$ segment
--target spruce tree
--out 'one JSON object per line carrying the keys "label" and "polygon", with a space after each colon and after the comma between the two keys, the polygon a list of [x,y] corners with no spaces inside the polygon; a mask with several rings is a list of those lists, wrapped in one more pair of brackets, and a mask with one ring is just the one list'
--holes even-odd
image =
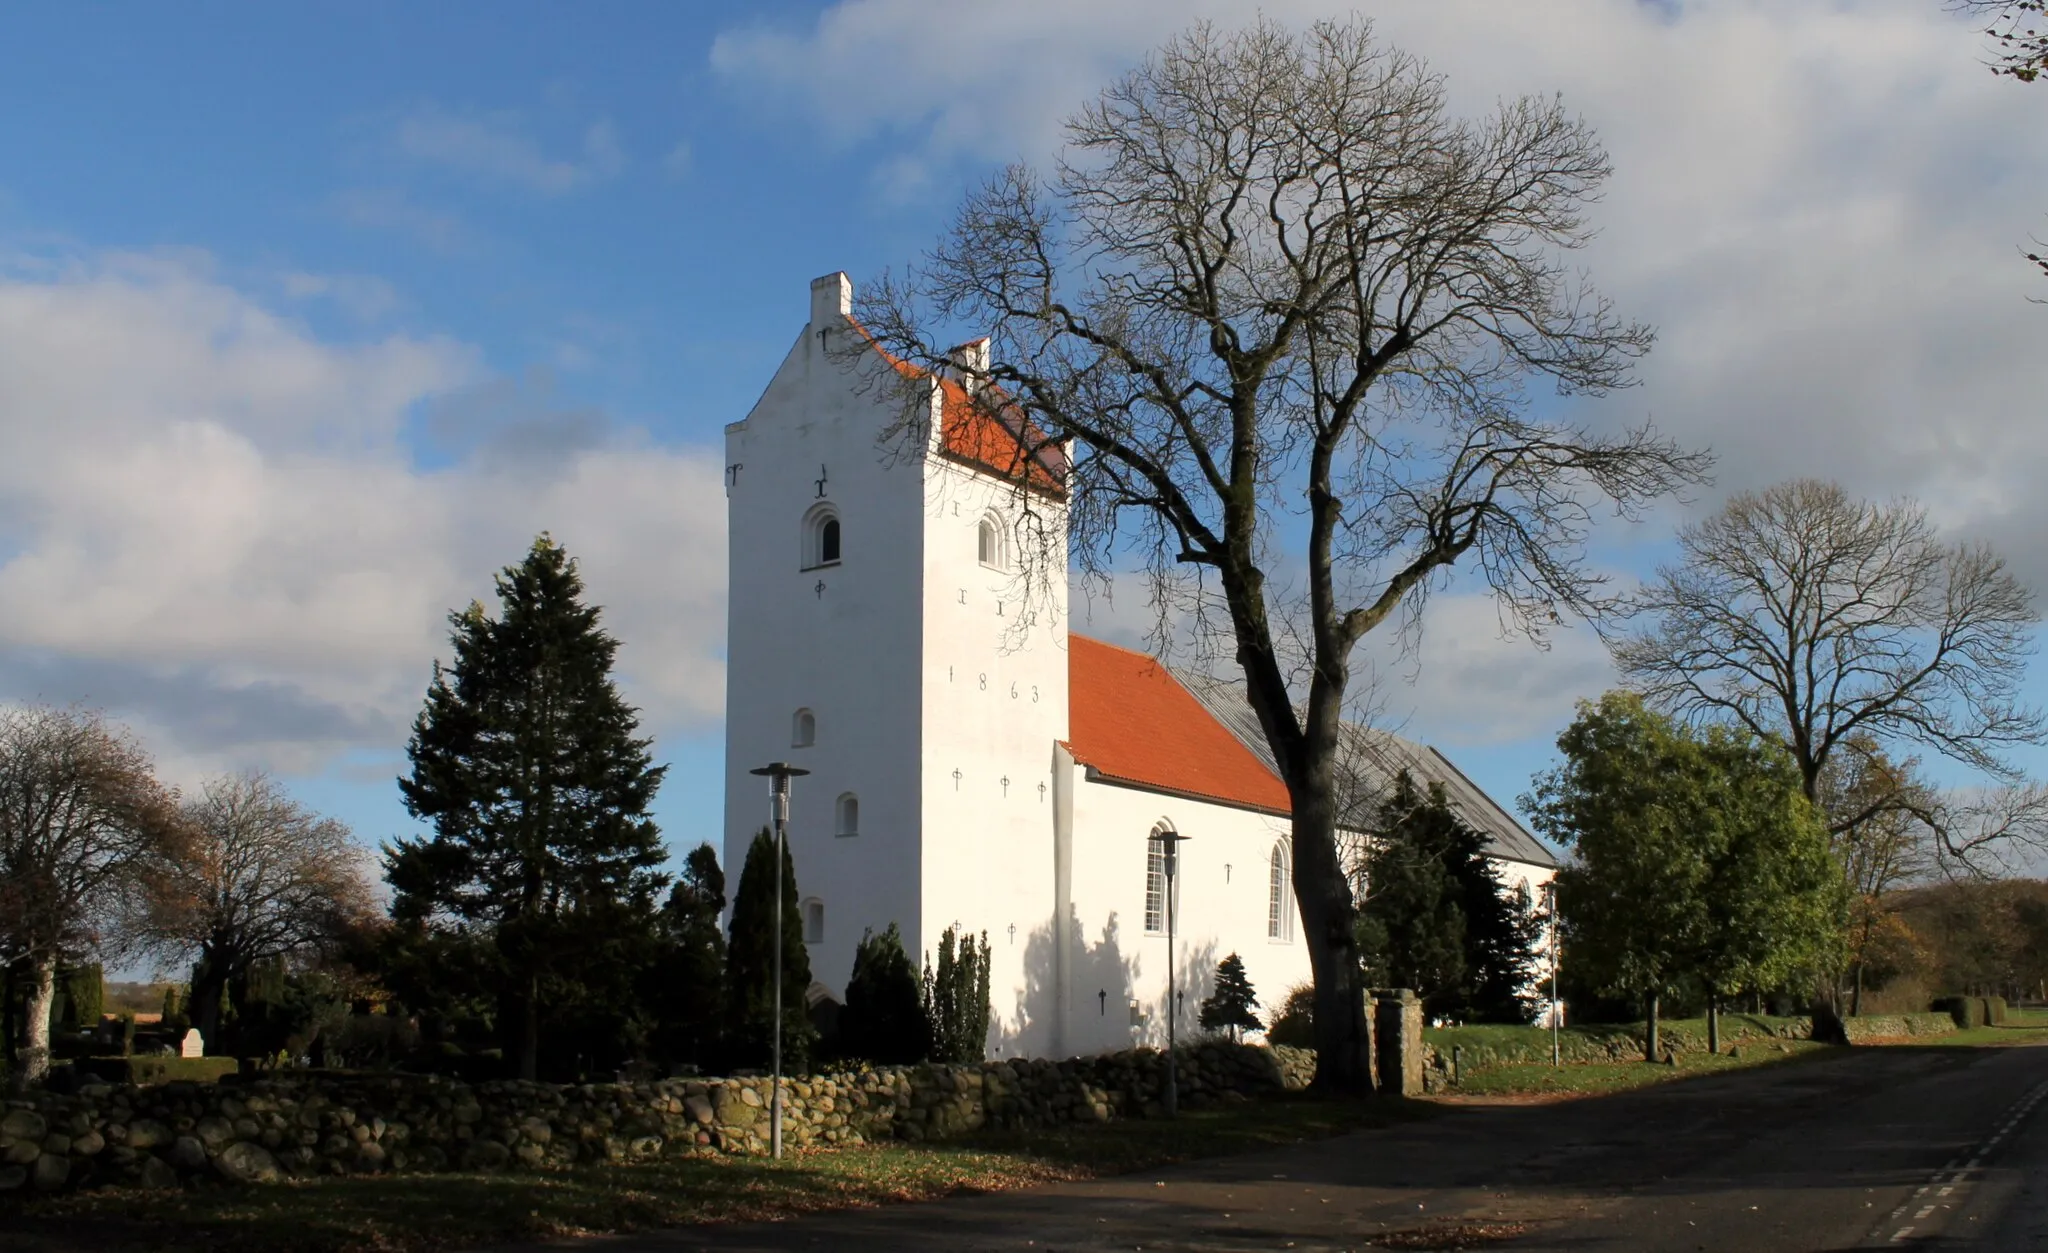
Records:
{"label": "spruce tree", "polygon": [[643,947],[619,942],[649,926],[666,851],[647,810],[667,768],[651,764],[649,740],[637,737],[637,716],[610,679],[618,642],[599,628],[600,609],[582,604],[583,587],[574,562],[544,533],[521,562],[495,579],[501,612],[494,618],[477,602],[451,616],[453,661],[446,669],[438,662],[407,748],[413,771],[398,782],[409,813],[433,825],[431,837],[398,840],[384,848],[385,875],[395,891],[393,913],[401,919],[437,920],[487,937],[497,953],[500,1023],[525,1079],[537,1074],[543,996],[575,999],[585,969]]}
{"label": "spruce tree", "polygon": [[[734,897],[726,967],[727,991],[727,1057],[735,1066],[759,1068],[770,1065],[774,1037],[773,979],[775,840],[769,829],[762,828],[750,844]],[[782,858],[782,1039],[784,1071],[800,1073],[809,1065],[815,1038],[804,998],[812,980],[802,926],[793,860],[785,843]]]}
{"label": "spruce tree", "polygon": [[1499,1022],[1528,1021],[1532,1003],[1527,994],[1537,934],[1525,899],[1506,895],[1498,870],[1484,854],[1485,840],[1456,814],[1440,784],[1423,791],[1404,770],[1379,806],[1365,869],[1368,889],[1357,920],[1358,943],[1370,978],[1377,986],[1413,988],[1430,1014]]}
{"label": "spruce tree", "polygon": [[909,1064],[924,1061],[931,1054],[932,1032],[921,998],[918,972],[903,946],[898,926],[893,922],[881,935],[865,932],[856,953],[843,1008],[839,1016],[838,1050],[842,1056],[880,1064]]}
{"label": "spruce tree", "polygon": [[1213,994],[1201,1003],[1198,1022],[1203,1030],[1213,1032],[1229,1031],[1233,1040],[1241,1040],[1244,1030],[1261,1030],[1263,1023],[1254,1011],[1259,1005],[1256,993],[1248,978],[1241,958],[1233,952],[1220,962],[1216,972]]}

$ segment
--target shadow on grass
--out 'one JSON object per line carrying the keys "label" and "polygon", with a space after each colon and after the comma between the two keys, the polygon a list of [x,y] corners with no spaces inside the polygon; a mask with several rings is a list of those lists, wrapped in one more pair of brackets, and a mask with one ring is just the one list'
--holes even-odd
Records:
{"label": "shadow on grass", "polygon": [[0,1204],[9,1253],[152,1250],[239,1253],[284,1249],[323,1253],[436,1250],[577,1235],[778,1218],[1110,1175],[1153,1166],[1275,1147],[1430,1116],[1432,1107],[1389,1100],[1329,1100],[1292,1096],[1185,1112],[1175,1123],[1137,1120],[1045,1130],[989,1131],[945,1143],[799,1151],[779,1163],[757,1158],[717,1157],[509,1173],[322,1177],[254,1187],[212,1187],[177,1193],[108,1190]]}

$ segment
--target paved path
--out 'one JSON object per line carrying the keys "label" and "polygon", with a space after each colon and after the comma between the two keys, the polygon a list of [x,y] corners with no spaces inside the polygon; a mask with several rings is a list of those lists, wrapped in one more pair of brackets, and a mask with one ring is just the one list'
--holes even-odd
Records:
{"label": "paved path", "polygon": [[1102,1181],[761,1224],[701,1228],[526,1247],[582,1253],[755,1253],[812,1249],[844,1253],[1070,1253],[1105,1251],[1363,1250],[1392,1235],[1413,1247],[1452,1248],[1451,1232],[1492,1233],[1503,1251],[1826,1251],[1862,1248],[2048,1249],[2048,1047],[1984,1050],[1889,1047],[1777,1068],[1692,1080],[1633,1094],[1540,1106],[1459,1108],[1429,1122]]}

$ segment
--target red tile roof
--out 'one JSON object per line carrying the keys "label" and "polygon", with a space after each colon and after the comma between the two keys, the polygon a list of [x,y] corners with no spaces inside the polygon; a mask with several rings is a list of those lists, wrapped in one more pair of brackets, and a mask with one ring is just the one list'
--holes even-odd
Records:
{"label": "red tile roof", "polygon": [[[940,447],[944,455],[1011,480],[1026,476],[1030,487],[1059,496],[1065,495],[1065,478],[1070,467],[1064,447],[1022,416],[1011,404],[976,404],[959,380],[943,374],[938,377],[942,393]],[[925,378],[929,372],[888,352],[859,322],[849,317],[846,321],[896,372],[909,379]]]}
{"label": "red tile roof", "polygon": [[1077,760],[1109,780],[1285,815],[1291,808],[1286,786],[1153,657],[1078,635],[1069,635],[1069,749]]}
{"label": "red tile roof", "polygon": [[1006,415],[985,404],[977,405],[958,381],[942,377],[941,449],[949,456],[1011,480],[1027,474],[1031,487],[1063,495],[1067,464],[1064,448],[1013,410]]}

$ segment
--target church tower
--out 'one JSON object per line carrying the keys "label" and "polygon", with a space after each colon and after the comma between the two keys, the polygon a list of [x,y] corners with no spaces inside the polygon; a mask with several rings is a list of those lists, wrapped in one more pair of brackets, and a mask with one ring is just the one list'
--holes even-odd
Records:
{"label": "church tower", "polygon": [[[1068,730],[1065,462],[1056,445],[1026,456],[1016,429],[971,403],[960,376],[927,377],[871,348],[850,316],[851,281],[835,273],[811,284],[810,319],[749,416],[725,430],[730,557],[724,866],[733,891],[750,841],[768,820],[767,784],[749,770],[782,759],[812,772],[793,783],[789,838],[816,992],[841,999],[861,933],[897,923],[914,961],[933,956],[946,926],[989,938],[994,1056],[1046,1051],[1053,1027],[1025,994],[1054,984],[1055,818],[1061,798],[1054,757]],[[905,377],[928,390],[931,418],[905,439],[884,438],[903,416]],[[987,349],[978,341],[955,351],[966,365]]]}

